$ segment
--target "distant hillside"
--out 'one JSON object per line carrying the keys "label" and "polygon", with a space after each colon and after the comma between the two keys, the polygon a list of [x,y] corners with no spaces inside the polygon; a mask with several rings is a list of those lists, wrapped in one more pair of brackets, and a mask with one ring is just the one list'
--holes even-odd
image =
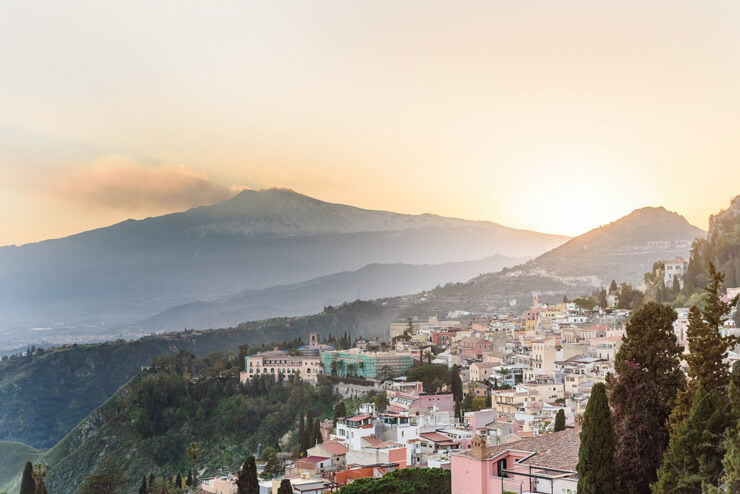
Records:
{"label": "distant hillside", "polygon": [[396,306],[357,301],[334,308],[330,307],[316,315],[296,318],[280,318],[241,324],[237,327],[203,332],[191,331],[150,336],[134,341],[120,341],[55,349],[40,356],[16,358],[0,362],[0,439],[18,441],[40,448],[50,447],[71,430],[77,423],[108,398],[143,366],[149,364],[156,355],[186,350],[201,356],[228,348],[236,353],[240,344],[260,345],[302,338],[306,341],[310,331],[318,331],[325,336],[329,334],[339,335],[346,331],[356,336],[361,335],[371,337],[387,334],[388,325],[404,313]]}
{"label": "distant hillside", "polygon": [[170,309],[137,324],[144,328],[169,330],[187,328],[202,329],[233,326],[240,322],[278,316],[292,316],[320,312],[324,307],[358,299],[374,299],[418,292],[451,282],[465,281],[483,273],[496,272],[505,267],[520,264],[527,258],[510,258],[502,256],[493,256],[482,260],[435,265],[373,264],[356,271],[338,273],[295,284],[279,286],[266,289],[245,291],[235,296],[212,302],[195,302]]}
{"label": "distant hillside", "polygon": [[551,274],[564,277],[581,277],[594,276],[607,285],[612,279],[636,283],[641,282],[643,273],[649,271],[656,260],[673,258],[677,255],[687,256],[693,239],[706,233],[702,230],[688,223],[684,217],[660,207],[646,207],[635,211],[613,222],[574,238],[564,244],[549,251],[532,261],[530,267],[544,270]]}
{"label": "distant hillside", "polygon": [[643,274],[651,269],[655,261],[672,258],[678,255],[688,256],[691,242],[695,237],[704,235],[703,231],[689,224],[682,216],[664,209],[648,207],[636,210],[616,221],[585,233],[522,265],[504,268],[501,272],[484,274],[465,283],[450,284],[432,291],[430,297],[438,303],[442,301],[470,310],[484,310],[489,307],[501,306],[515,301],[520,309],[530,305],[532,292],[537,292],[544,296],[541,300],[558,301],[563,295],[574,296],[591,293],[597,286],[607,286],[612,279],[638,284],[642,281]]}
{"label": "distant hillside", "polygon": [[27,445],[16,442],[0,441],[0,492],[18,492],[20,485],[20,475],[27,461],[34,463],[42,456],[41,452]]}
{"label": "distant hillside", "polygon": [[[526,257],[538,255],[566,241],[566,237],[513,229],[489,222],[463,220],[432,215],[408,215],[328,203],[286,190],[245,191],[221,204],[138,221],[130,220],[105,228],[33,244],[0,248],[0,328],[49,327],[58,333],[72,327],[92,332],[116,334],[115,328],[150,317],[172,307],[196,301],[212,301],[245,290],[291,284],[376,263],[435,264],[473,260],[495,255]],[[0,338],[18,344],[33,340],[33,334],[17,332],[0,334]]]}

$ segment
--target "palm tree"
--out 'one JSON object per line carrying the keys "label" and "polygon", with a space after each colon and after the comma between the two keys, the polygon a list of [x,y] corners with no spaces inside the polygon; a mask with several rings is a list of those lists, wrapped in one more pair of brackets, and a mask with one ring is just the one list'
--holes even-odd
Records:
{"label": "palm tree", "polygon": [[193,468],[192,467],[193,473],[193,486],[197,486],[197,473],[196,464],[199,454],[199,447],[196,442],[192,442],[191,444],[187,446],[186,455],[191,459]]}
{"label": "palm tree", "polygon": [[45,486],[45,479],[48,475],[48,471],[46,466],[41,464],[42,463],[37,463],[34,467],[33,473],[33,477],[35,484],[35,494],[47,494],[47,490]]}

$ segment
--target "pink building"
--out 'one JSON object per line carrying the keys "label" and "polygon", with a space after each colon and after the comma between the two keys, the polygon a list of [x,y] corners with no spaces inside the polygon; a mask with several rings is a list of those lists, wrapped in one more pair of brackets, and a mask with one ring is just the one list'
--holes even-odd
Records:
{"label": "pink building", "polygon": [[477,337],[469,337],[462,340],[461,345],[461,353],[464,358],[482,360],[483,354],[491,350],[493,345],[490,341]]}
{"label": "pink building", "polygon": [[474,438],[468,451],[451,454],[452,494],[501,494],[505,491],[515,492],[563,494],[575,494],[577,490],[577,481],[576,468],[580,442],[578,429],[568,429],[564,431],[534,437],[489,448],[484,439],[478,435]]}

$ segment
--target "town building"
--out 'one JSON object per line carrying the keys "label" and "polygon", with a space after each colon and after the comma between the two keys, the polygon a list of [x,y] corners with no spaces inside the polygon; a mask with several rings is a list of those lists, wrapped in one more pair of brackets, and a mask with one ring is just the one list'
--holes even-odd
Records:
{"label": "town building", "polygon": [[292,374],[298,374],[304,381],[316,382],[318,375],[322,374],[321,357],[310,355],[291,355],[286,351],[275,348],[274,350],[260,353],[245,357],[245,368],[240,374],[240,382],[243,383],[255,376],[260,375],[271,375],[277,380],[281,376],[286,377]]}
{"label": "town building", "polygon": [[354,348],[347,350],[322,352],[321,361],[324,373],[345,376],[355,376],[365,378],[374,379],[385,374],[389,377],[402,374],[413,365],[413,357],[410,353],[392,352],[367,352]]}

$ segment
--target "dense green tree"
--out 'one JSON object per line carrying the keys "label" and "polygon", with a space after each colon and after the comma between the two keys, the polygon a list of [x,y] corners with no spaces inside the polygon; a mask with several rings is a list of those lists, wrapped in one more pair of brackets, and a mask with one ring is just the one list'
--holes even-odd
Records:
{"label": "dense green tree", "polygon": [[685,377],[679,366],[683,348],[677,343],[672,327],[677,314],[670,307],[653,302],[649,302],[633,313],[627,323],[623,342],[615,358],[616,376],[609,376],[608,383],[616,441],[616,456],[617,474],[624,493],[631,494],[644,494],[650,491],[650,483],[654,481],[669,437],[668,430],[665,424],[677,395],[685,384]]}
{"label": "dense green tree", "polygon": [[599,291],[597,297],[598,304],[602,309],[606,308],[608,304],[607,299],[607,294],[606,290],[602,287]]}
{"label": "dense green tree", "polygon": [[450,379],[450,388],[453,395],[453,399],[456,403],[462,401],[463,397],[463,392],[462,381],[460,375],[460,370],[457,365],[453,365],[451,372]]}
{"label": "dense green tree", "polygon": [[35,494],[35,484],[33,476],[33,466],[31,462],[27,462],[23,471],[20,490],[20,494]]}
{"label": "dense green tree", "polygon": [[422,382],[423,388],[425,392],[434,392],[438,391],[443,387],[449,384],[450,380],[450,372],[447,366],[439,364],[427,364],[416,367],[409,368],[406,373],[407,382],[418,381]]}
{"label": "dense green tree", "polygon": [[347,416],[346,415],[346,407],[344,401],[342,400],[337,403],[334,408],[334,415],[335,423],[338,418]]}
{"label": "dense green tree", "polygon": [[379,478],[368,478],[358,479],[347,485],[340,490],[340,494],[451,494],[451,476],[450,471],[437,468],[408,468],[393,471]]}
{"label": "dense green tree", "polygon": [[577,468],[578,476],[578,483],[577,490],[578,494],[593,494],[617,492],[618,484],[615,463],[615,441],[605,384],[598,383],[593,386],[584,416],[582,428],[580,435],[580,444]]}
{"label": "dense green tree", "polygon": [[277,492],[277,494],[293,494],[293,491],[291,483],[289,479],[283,479],[281,482]]}
{"label": "dense green tree", "polygon": [[175,485],[178,489],[183,487],[183,481],[182,476],[180,472],[178,472],[175,478]]}
{"label": "dense green tree", "polygon": [[314,425],[313,413],[311,409],[309,409],[307,415],[306,422],[306,426],[302,437],[300,438],[301,442],[301,449],[304,454],[312,445],[312,441],[313,437]]}
{"label": "dense green tree", "polygon": [[148,492],[148,488],[147,483],[146,476],[142,476],[142,481],[138,490],[138,494],[147,494]]}
{"label": "dense green tree", "polygon": [[564,431],[566,427],[566,420],[565,415],[563,409],[559,409],[556,415],[554,423],[554,432]]}
{"label": "dense green tree", "polygon": [[283,469],[283,464],[274,448],[270,448],[271,450],[267,456],[264,472],[270,476],[275,476],[279,474]]}
{"label": "dense green tree", "polygon": [[723,472],[722,461],[724,455],[722,449],[723,436],[729,423],[728,409],[723,394],[720,390],[708,390],[700,380],[693,394],[691,407],[688,415],[671,434],[669,445],[658,473],[658,479],[653,485],[653,494],[686,493],[701,492],[703,484],[716,486]]}
{"label": "dense green tree", "polygon": [[388,400],[386,390],[382,390],[376,394],[373,401],[378,411],[385,411],[388,405]]}
{"label": "dense green tree", "polygon": [[615,280],[612,280],[609,287],[609,293],[616,293],[618,292],[618,288],[617,284]]}
{"label": "dense green tree", "polygon": [[188,475],[186,481],[186,485],[189,487],[193,486],[193,474],[192,469],[189,469],[188,471]]}
{"label": "dense green tree", "polygon": [[693,391],[690,395],[692,400],[689,410],[673,430],[668,448],[658,475],[658,480],[653,487],[653,493],[660,494],[675,492],[695,492],[702,488],[707,492],[737,492],[729,487],[740,485],[740,458],[738,457],[740,413],[740,364],[735,364],[729,377],[729,386],[704,387],[703,377],[699,377],[693,384]]}
{"label": "dense green tree", "polygon": [[259,494],[259,485],[257,475],[256,463],[254,456],[249,456],[244,463],[238,473],[236,482],[237,486],[237,494]]}
{"label": "dense green tree", "polygon": [[738,340],[734,337],[721,335],[720,328],[729,315],[736,300],[724,302],[720,292],[725,276],[717,271],[713,263],[709,263],[708,270],[710,280],[704,289],[704,308],[702,309],[695,305],[690,308],[688,319],[687,337],[689,352],[685,358],[688,365],[689,386],[679,397],[677,405],[671,415],[669,425],[671,430],[675,430],[688,414],[698,382],[701,381],[707,391],[729,386],[729,370],[723,360],[727,352]]}
{"label": "dense green tree", "polygon": [[115,464],[111,463],[103,467],[100,473],[92,474],[85,477],[80,489],[80,494],[116,494],[124,491],[127,481],[120,468]]}

